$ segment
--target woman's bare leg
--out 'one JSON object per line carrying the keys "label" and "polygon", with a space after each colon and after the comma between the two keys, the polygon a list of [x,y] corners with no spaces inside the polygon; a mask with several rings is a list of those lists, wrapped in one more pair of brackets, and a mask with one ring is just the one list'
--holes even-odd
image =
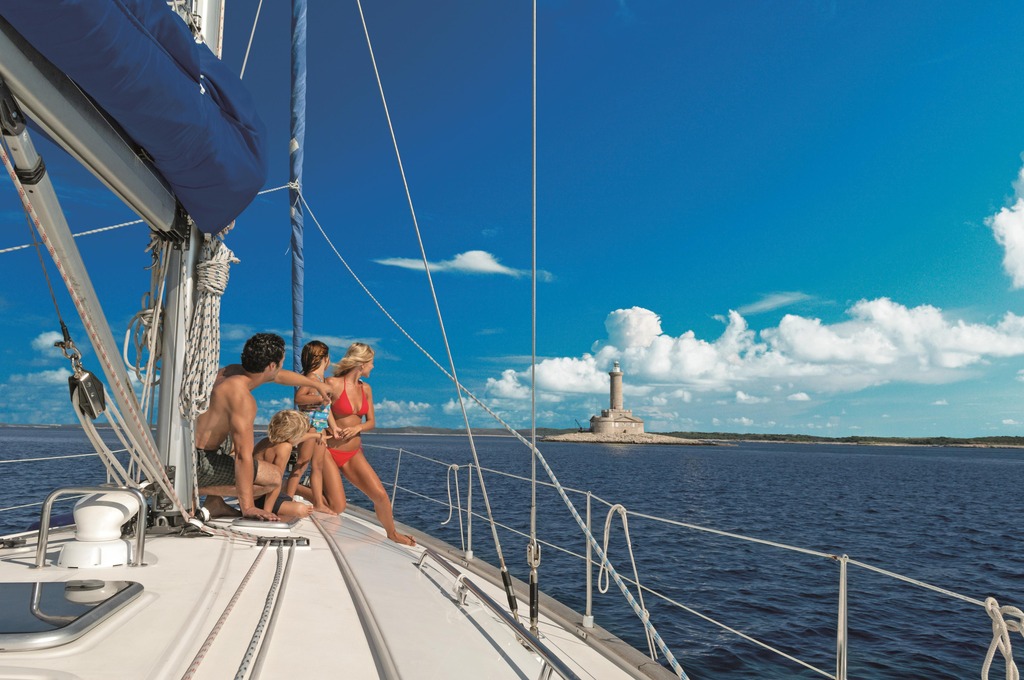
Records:
{"label": "woman's bare leg", "polygon": [[367,496],[373,503],[376,514],[389,539],[397,543],[408,545],[416,545],[415,540],[412,536],[398,533],[394,523],[392,507],[386,491],[375,472],[363,453],[358,453],[342,467],[342,472],[348,480]]}
{"label": "woman's bare leg", "polygon": [[334,514],[339,514],[344,511],[346,504],[344,489],[338,467],[325,445],[317,444],[312,457],[311,488],[313,505],[316,511]]}

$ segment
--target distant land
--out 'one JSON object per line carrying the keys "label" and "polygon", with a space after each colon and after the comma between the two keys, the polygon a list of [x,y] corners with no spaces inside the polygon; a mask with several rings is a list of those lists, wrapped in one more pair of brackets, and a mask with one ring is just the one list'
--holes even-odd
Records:
{"label": "distant land", "polygon": [[[831,437],[797,434],[762,434],[715,432],[674,432],[652,433],[689,440],[706,440],[724,442],[737,442],[741,441],[758,442],[845,444],[885,446],[920,446],[994,448],[1024,448],[1024,437],[1000,436],[957,438],[940,436],[930,437],[884,437],[862,436]],[[401,428],[377,428],[374,432],[383,434],[434,435],[464,435],[464,430],[423,427],[405,427]],[[536,428],[538,438],[578,432],[576,428],[563,429],[547,428]],[[506,430],[499,428],[474,428],[473,433],[480,436],[510,436]],[[519,434],[529,438],[531,431],[520,429]]]}
{"label": "distant land", "polygon": [[[691,440],[706,440],[718,442],[765,442],[823,444],[843,444],[885,446],[916,446],[994,448],[1024,448],[1024,437],[1006,436],[993,436],[966,438],[957,438],[940,436],[928,437],[884,437],[862,436],[832,437],[798,434],[763,434],[716,432],[675,432],[651,433]],[[413,426],[396,428],[378,428],[364,436],[384,434],[451,436],[464,435],[466,431],[459,429]],[[47,425],[13,424],[0,423],[0,428],[69,429],[80,429],[80,424]],[[576,428],[561,429],[551,428],[537,428],[536,433],[538,438],[578,432]],[[512,436],[503,428],[474,428],[473,433],[478,436]],[[529,439],[531,433],[530,429],[519,429],[517,433]],[[257,431],[265,431],[266,424],[257,424]],[[97,424],[99,428],[109,427],[105,424]]]}

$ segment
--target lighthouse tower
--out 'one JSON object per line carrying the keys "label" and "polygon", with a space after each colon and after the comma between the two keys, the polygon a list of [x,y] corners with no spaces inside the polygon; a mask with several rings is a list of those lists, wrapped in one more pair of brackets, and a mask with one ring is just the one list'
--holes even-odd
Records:
{"label": "lighthouse tower", "polygon": [[623,373],[620,369],[619,361],[615,361],[610,375],[610,407],[602,411],[600,416],[593,416],[590,420],[590,429],[592,433],[604,435],[627,434],[642,434],[644,430],[643,420],[632,415],[631,410],[623,408],[623,385],[622,381]]}

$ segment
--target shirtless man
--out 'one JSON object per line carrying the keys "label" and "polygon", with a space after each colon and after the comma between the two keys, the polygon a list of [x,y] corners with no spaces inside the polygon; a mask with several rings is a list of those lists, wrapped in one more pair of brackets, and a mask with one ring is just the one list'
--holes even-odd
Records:
{"label": "shirtless man", "polygon": [[241,355],[241,364],[228,365],[218,373],[211,395],[209,409],[197,418],[195,426],[197,480],[199,495],[206,495],[206,506],[212,517],[237,516],[237,512],[223,501],[223,496],[237,497],[242,517],[277,521],[277,515],[256,506],[254,498],[279,488],[282,480],[281,472],[273,465],[260,465],[253,459],[254,439],[254,422],[258,407],[251,392],[261,385],[271,382],[296,387],[313,386],[328,403],[332,397],[324,384],[294,372],[280,369],[286,353],[284,340],[276,334],[260,333],[247,340]]}

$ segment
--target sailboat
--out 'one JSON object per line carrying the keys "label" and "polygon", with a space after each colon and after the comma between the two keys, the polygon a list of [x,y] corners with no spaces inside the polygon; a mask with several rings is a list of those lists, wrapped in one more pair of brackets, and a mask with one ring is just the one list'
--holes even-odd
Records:
{"label": "sailboat", "polygon": [[[218,331],[199,322],[206,304],[202,271],[231,258],[218,234],[228,227],[261,188],[267,176],[261,129],[244,88],[217,60],[223,16],[221,2],[102,2],[2,3],[3,157],[28,215],[69,290],[100,365],[95,374],[87,367],[65,324],[62,348],[74,368],[70,386],[76,413],[100,450],[105,448],[91,421],[104,412],[132,455],[128,466],[103,450],[108,485],[55,489],[43,504],[38,530],[5,538],[0,556],[0,677],[39,678],[407,677],[611,678],[672,677],[663,666],[499,571],[423,534],[416,549],[390,543],[376,524],[355,511],[289,523],[206,523],[196,502],[190,423],[209,395],[209,369],[217,370]],[[41,131],[70,153],[146,221],[154,235],[154,261],[167,275],[153,292],[155,318],[149,350],[162,345],[159,369],[151,353],[145,375],[159,375],[160,395],[148,407],[139,400],[32,138]],[[50,529],[53,503],[78,494],[73,531]],[[305,2],[295,2],[296,25],[305,23]],[[301,176],[293,174],[293,214],[297,205]],[[521,597],[529,601],[530,617],[516,611]],[[155,412],[156,436],[150,430],[146,410]],[[296,316],[296,339],[302,338],[301,316]]]}
{"label": "sailboat", "polygon": [[[41,508],[39,528],[2,538],[0,557],[0,678],[275,678],[308,675],[354,678],[685,678],[684,663],[669,650],[639,599],[639,579],[618,575],[582,514],[565,499],[589,547],[634,610],[651,646],[646,655],[594,623],[591,612],[580,614],[543,595],[536,583],[513,580],[502,564],[494,566],[409,526],[420,546],[411,549],[391,543],[369,514],[352,507],[339,517],[317,516],[291,523],[208,522],[196,503],[190,421],[209,393],[209,369],[217,367],[217,328],[196,320],[214,317],[220,281],[204,280],[206,273],[222,271],[232,259],[220,234],[264,186],[266,161],[259,122],[249,116],[244,87],[218,63],[223,10],[219,1],[0,2],[0,68],[5,160],[31,219],[72,295],[100,369],[86,365],[69,332],[60,345],[73,366],[72,397],[78,416],[107,466],[108,486],[55,488]],[[160,377],[159,400],[129,376],[33,142],[40,130],[94,173],[154,230],[154,262],[165,274],[153,291],[155,323],[141,374]],[[835,670],[808,669],[826,677],[846,678],[846,555],[817,555],[840,565]],[[990,603],[995,639],[984,669],[999,652],[1013,665],[1007,635],[1019,610]],[[129,465],[111,454],[91,423],[102,412],[116,426],[132,458]],[[81,496],[72,527],[50,529],[53,504],[69,496]],[[295,219],[303,213],[301,164],[294,153],[290,201]],[[558,481],[534,443],[516,433],[551,480]],[[295,349],[302,345],[301,297],[296,298]],[[305,22],[305,2],[294,0],[296,27]],[[447,370],[460,398],[468,396],[452,366]],[[301,151],[301,114],[291,137]],[[300,256],[301,226],[297,224],[292,249]],[[126,42],[140,48],[114,62]],[[157,368],[153,347],[160,344],[162,357]],[[294,41],[301,56],[300,30]]]}

